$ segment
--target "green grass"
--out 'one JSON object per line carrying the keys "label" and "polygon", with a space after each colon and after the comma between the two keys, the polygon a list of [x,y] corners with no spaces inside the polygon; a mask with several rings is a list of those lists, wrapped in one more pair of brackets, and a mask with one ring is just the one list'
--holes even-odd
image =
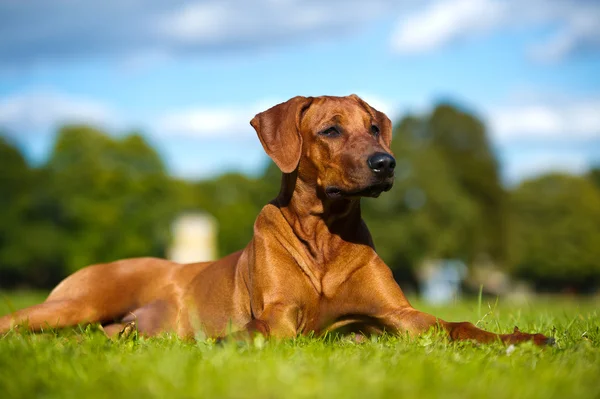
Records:
{"label": "green grass", "polygon": [[[597,305],[591,300],[541,298],[529,303],[519,304],[483,300],[480,308],[477,299],[437,308],[414,304],[420,308],[450,320],[469,320],[495,332],[508,332],[517,324],[523,331],[539,331],[556,337],[556,346],[542,349],[529,344],[508,348],[500,344],[480,345],[469,343],[450,343],[440,337],[429,334],[412,341],[403,337],[381,337],[359,344],[347,339],[332,338],[301,338],[280,342],[268,342],[258,339],[251,345],[227,344],[219,345],[209,342],[185,342],[170,336],[148,339],[137,337],[121,341],[108,341],[97,328],[92,326],[34,335],[11,333],[0,339],[0,398],[97,398],[178,398],[217,397],[236,398],[374,398],[378,397],[431,398],[600,398],[600,320]],[[0,293],[0,314],[40,301],[44,296],[28,293]]]}

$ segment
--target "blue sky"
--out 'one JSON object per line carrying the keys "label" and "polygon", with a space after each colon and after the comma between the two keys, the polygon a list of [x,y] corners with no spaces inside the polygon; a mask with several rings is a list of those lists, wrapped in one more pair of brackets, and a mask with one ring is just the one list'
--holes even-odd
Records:
{"label": "blue sky", "polygon": [[35,162],[44,161],[57,126],[68,121],[97,124],[116,134],[133,129],[141,130],[160,151],[173,174],[188,178],[203,178],[230,170],[259,173],[267,161],[249,121],[256,113],[296,95],[344,95],[355,92],[396,120],[406,112],[425,113],[438,101],[449,100],[468,108],[484,120],[501,161],[503,175],[508,185],[551,169],[580,173],[600,161],[600,2],[588,0],[430,0],[313,1],[273,0],[170,1],[140,0],[90,2],[74,0],[33,0],[25,2],[0,0],[0,128]]}

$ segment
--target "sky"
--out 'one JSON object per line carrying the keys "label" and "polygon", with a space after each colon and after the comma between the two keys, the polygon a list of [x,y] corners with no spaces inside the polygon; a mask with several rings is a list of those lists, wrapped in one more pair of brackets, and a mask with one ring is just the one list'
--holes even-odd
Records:
{"label": "sky", "polygon": [[320,0],[219,0],[209,1],[107,0],[95,2],[76,0],[0,0],[0,129],[34,164],[42,163],[50,150],[57,127],[65,123],[90,123],[117,135],[133,130],[142,132],[161,154],[172,174],[189,179],[208,178],[231,170],[259,175],[268,161],[249,122],[255,114],[293,96],[344,95],[355,93],[396,121],[407,113],[425,114],[441,101],[450,101],[474,113],[486,123],[507,186],[548,171],[581,173],[600,162],[600,1],[594,0]]}

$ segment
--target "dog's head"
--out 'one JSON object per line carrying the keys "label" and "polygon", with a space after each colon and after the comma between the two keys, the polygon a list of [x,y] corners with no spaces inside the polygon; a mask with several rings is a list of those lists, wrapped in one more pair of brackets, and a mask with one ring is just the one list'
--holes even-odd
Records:
{"label": "dog's head", "polygon": [[329,198],[340,198],[364,196],[376,197],[392,188],[395,164],[390,148],[392,133],[391,122],[385,114],[376,110],[356,95],[351,95],[346,97],[295,97],[255,116],[251,122],[266,152],[284,173],[293,173],[297,168],[299,178],[316,186],[320,193]]}

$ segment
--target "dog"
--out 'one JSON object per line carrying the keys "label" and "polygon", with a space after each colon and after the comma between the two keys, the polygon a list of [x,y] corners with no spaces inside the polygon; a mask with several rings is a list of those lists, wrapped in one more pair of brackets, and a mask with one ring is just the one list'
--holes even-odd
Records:
{"label": "dog", "polygon": [[265,151],[282,172],[282,183],[279,195],[261,210],[256,220],[252,239],[245,248],[216,261],[184,264],[153,258],[138,258],[88,266],[67,277],[50,294],[45,302],[0,318],[0,332],[6,332],[15,326],[22,325],[32,331],[66,327],[84,323],[100,323],[108,336],[116,336],[134,322],[140,334],[148,336],[169,332],[184,338],[192,338],[199,335],[220,339],[230,337],[251,339],[255,334],[276,338],[294,337],[300,334],[341,331],[365,334],[393,333],[414,336],[436,327],[453,340],[498,341],[509,343],[532,341],[539,346],[553,341],[542,334],[523,333],[516,328],[511,334],[496,334],[485,331],[468,322],[447,322],[413,308],[394,279],[390,270],[377,254],[369,231],[361,216],[360,197],[376,197],[392,188],[396,163],[391,151],[392,125],[388,117],[355,95],[344,97],[295,97],[256,115],[251,122]]}

